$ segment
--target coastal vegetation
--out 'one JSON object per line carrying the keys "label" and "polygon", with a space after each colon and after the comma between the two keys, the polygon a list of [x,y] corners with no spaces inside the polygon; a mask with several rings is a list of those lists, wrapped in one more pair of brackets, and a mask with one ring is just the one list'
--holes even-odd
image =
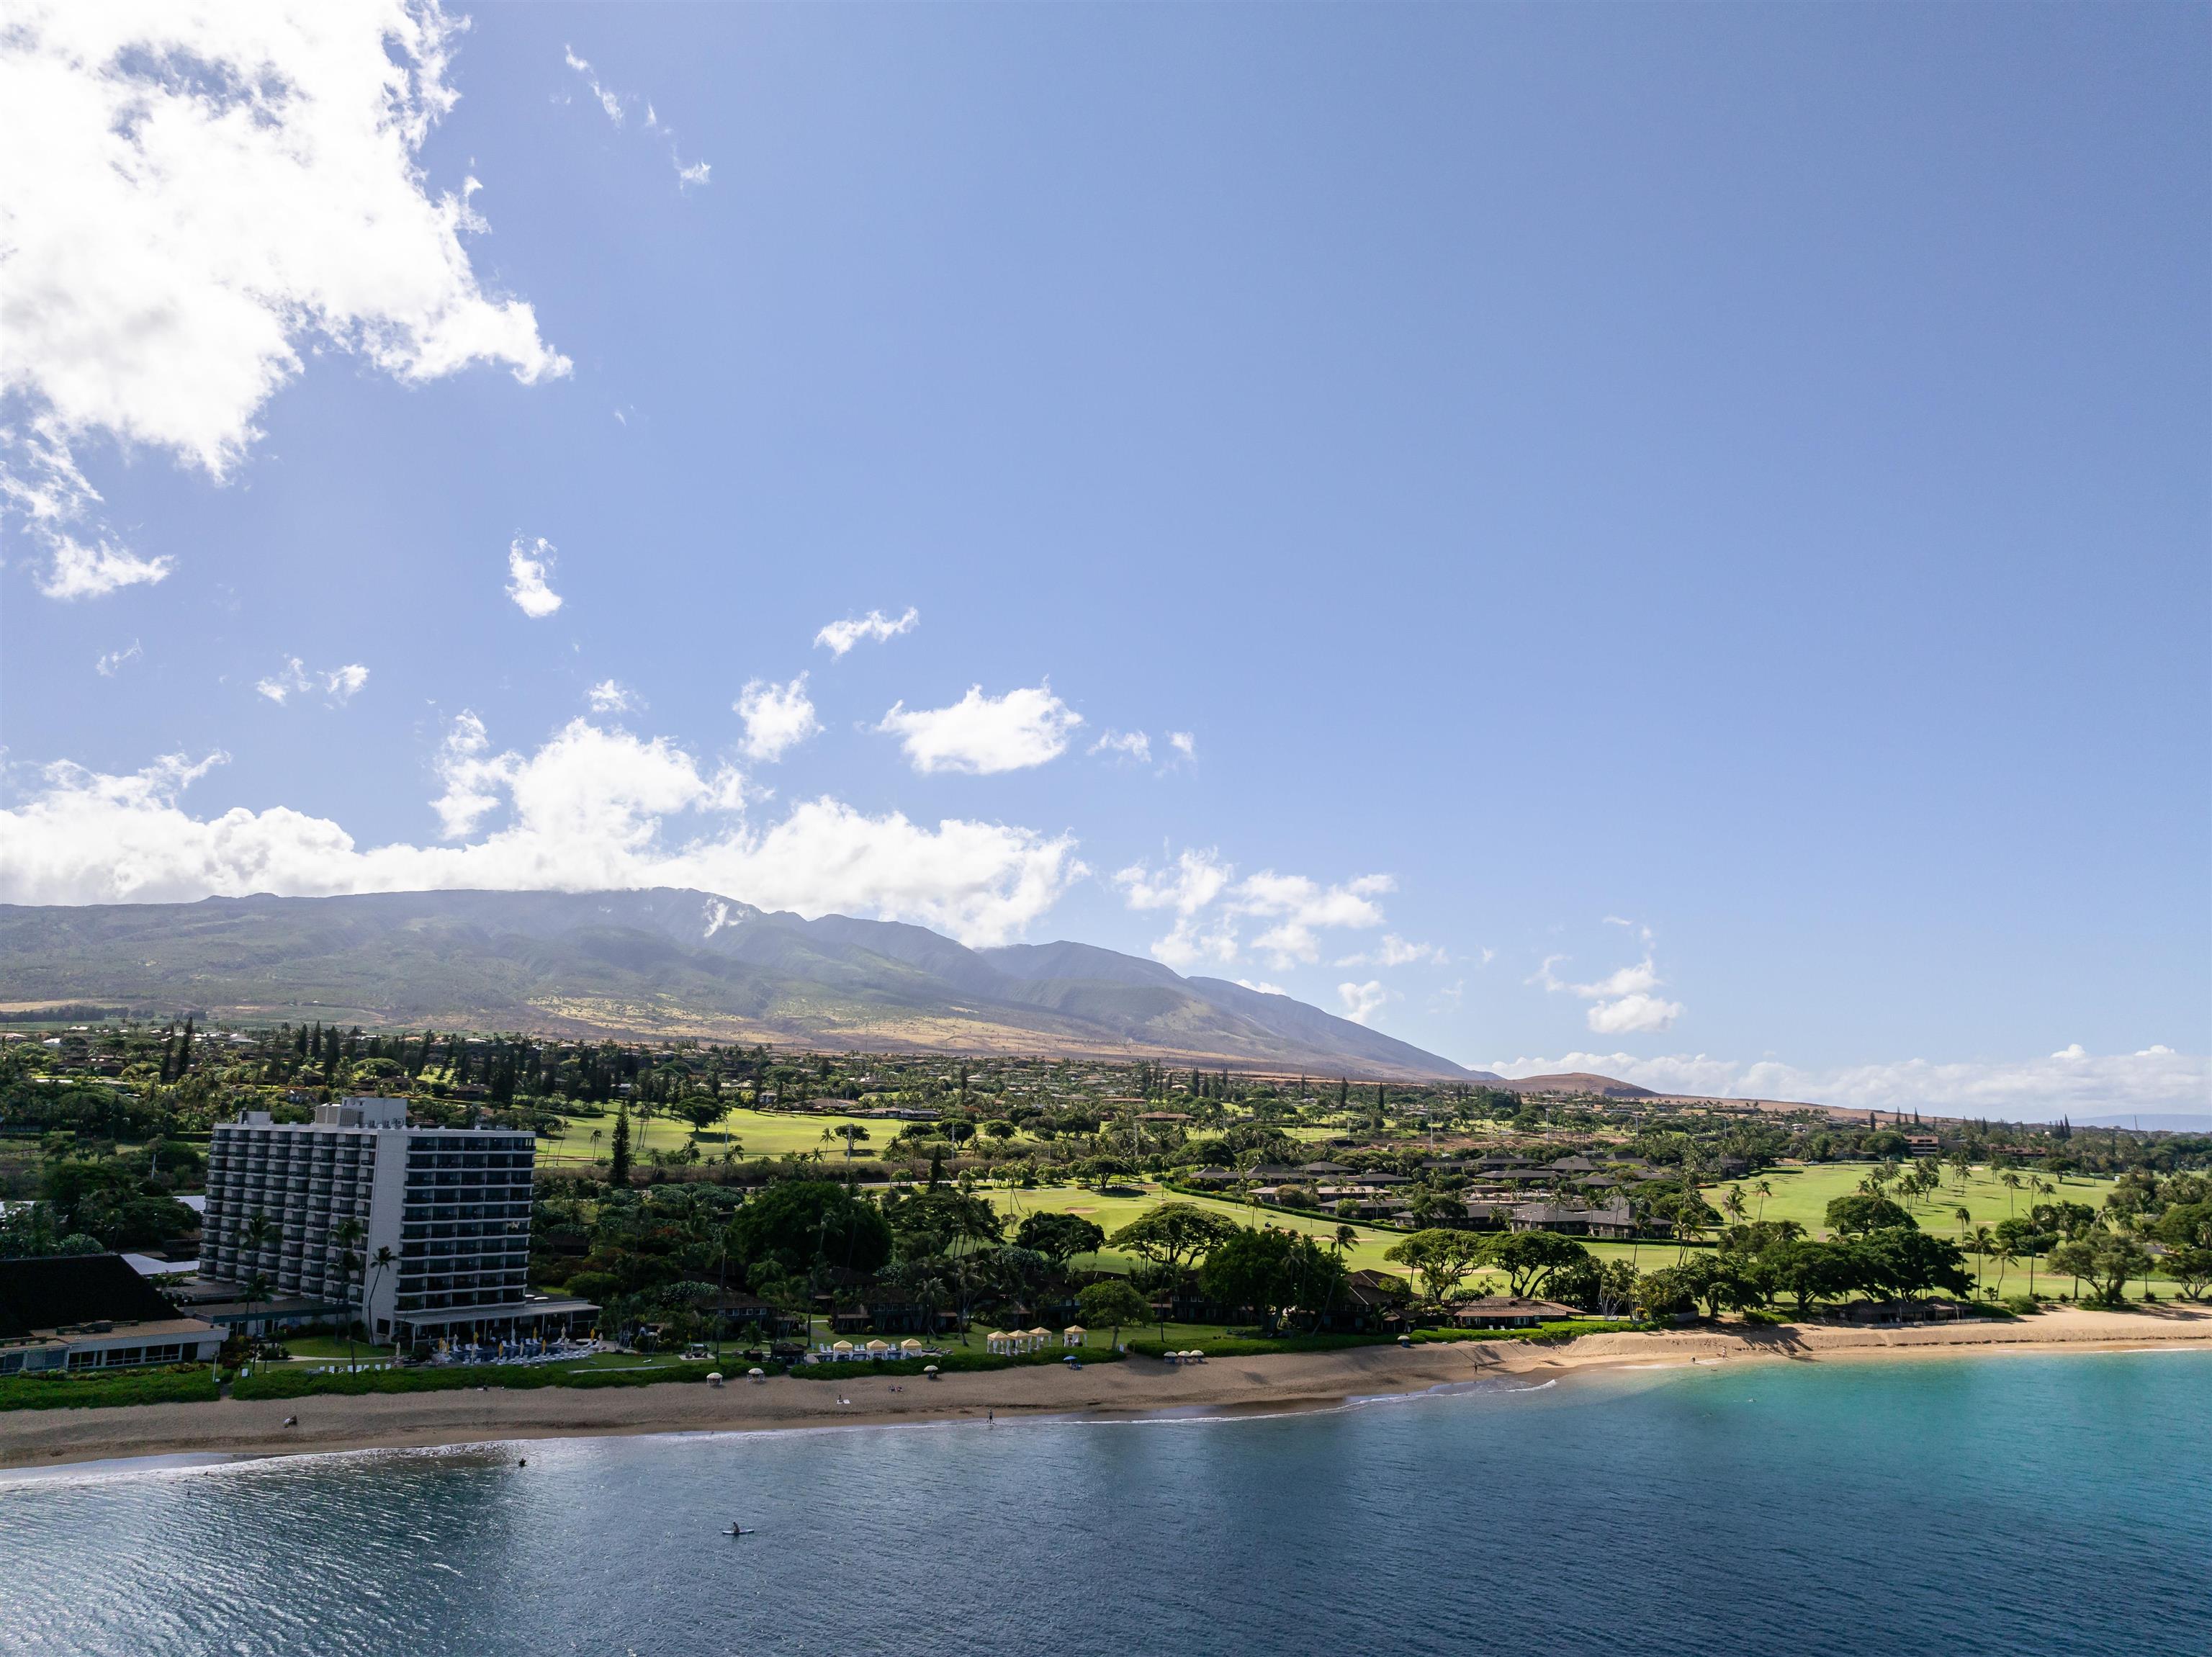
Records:
{"label": "coastal vegetation", "polygon": [[[209,1031],[185,1020],[7,1031],[0,1058],[0,1252],[19,1255],[145,1249],[190,1270],[208,1128],[248,1106],[292,1121],[353,1090],[404,1095],[416,1120],[531,1129],[539,1138],[531,1282],[599,1305],[601,1334],[647,1355],[734,1343],[774,1368],[842,1333],[924,1337],[961,1366],[1008,1357],[977,1349],[989,1328],[1084,1325],[1090,1351],[1168,1344],[1176,1328],[1256,1343],[1491,1337],[1454,1310],[1487,1295],[1544,1301],[1538,1332],[1581,1319],[1908,1315],[1934,1296],[1957,1310],[2205,1294],[2212,1286],[2212,1138],[2053,1126],[1754,1110],[1729,1102],[1523,1093],[1497,1087],[1232,1073],[1149,1063],[795,1052],[694,1042],[574,1042],[452,1032],[371,1032],[321,1025]],[[311,1377],[298,1365],[263,1367],[240,1385],[387,1390],[408,1370]],[[636,1381],[503,1379],[532,1372],[501,1366],[500,1385],[619,1385]]]}

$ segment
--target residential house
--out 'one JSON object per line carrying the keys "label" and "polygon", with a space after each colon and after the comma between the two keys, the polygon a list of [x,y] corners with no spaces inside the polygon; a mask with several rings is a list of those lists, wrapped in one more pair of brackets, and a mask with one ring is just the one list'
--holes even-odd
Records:
{"label": "residential house", "polygon": [[1547,1231],[1565,1234],[1626,1240],[1634,1234],[1634,1221],[1628,1203],[1618,1199],[1602,1207],[1591,1208],[1532,1203],[1513,1208],[1508,1222],[1513,1231]]}
{"label": "residential house", "polygon": [[1456,1304],[1450,1309],[1454,1324],[1462,1328],[1533,1328],[1547,1321],[1577,1319],[1582,1315],[1577,1310],[1559,1303],[1505,1296],[1492,1295],[1474,1298]]}

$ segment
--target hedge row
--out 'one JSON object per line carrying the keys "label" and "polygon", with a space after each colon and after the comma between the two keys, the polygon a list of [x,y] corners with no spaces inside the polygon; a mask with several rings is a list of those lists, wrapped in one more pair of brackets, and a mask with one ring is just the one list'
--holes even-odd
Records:
{"label": "hedge row", "polygon": [[55,1376],[20,1376],[0,1380],[0,1410],[110,1407],[170,1402],[213,1401],[219,1394],[211,1366],[181,1365],[159,1369]]}
{"label": "hedge row", "polygon": [[550,1366],[496,1365],[406,1368],[349,1373],[340,1370],[259,1368],[233,1383],[232,1396],[242,1399],[285,1398],[319,1395],[351,1396],[476,1389],[532,1390],[550,1386],[586,1389],[701,1381],[716,1367],[709,1362],[632,1369],[592,1368],[563,1369]]}
{"label": "hedge row", "polygon": [[[1208,1357],[1236,1357],[1307,1352],[1322,1352],[1395,1344],[1400,1337],[1390,1334],[1349,1333],[1339,1334],[1229,1337],[1201,1341],[1196,1348]],[[1547,1343],[1570,1341],[1586,1335],[1650,1328],[1656,1325],[1591,1319],[1559,1320],[1531,1329],[1429,1329],[1413,1331],[1409,1338],[1416,1344],[1514,1340]],[[1157,1359],[1176,1349],[1154,1337],[1135,1337],[1127,1342],[1130,1350]]]}

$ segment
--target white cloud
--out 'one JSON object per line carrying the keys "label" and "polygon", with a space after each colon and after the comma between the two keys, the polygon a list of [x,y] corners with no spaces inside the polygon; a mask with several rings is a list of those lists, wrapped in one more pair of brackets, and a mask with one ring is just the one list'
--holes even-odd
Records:
{"label": "white cloud", "polygon": [[743,718],[746,733],[742,749],[748,757],[758,761],[775,762],[791,748],[822,729],[813,705],[805,692],[806,675],[804,672],[784,685],[757,679],[746,684],[732,709]]}
{"label": "white cloud", "polygon": [[1638,991],[1592,1006],[1586,1014],[1587,1025],[1595,1033],[1604,1034],[1663,1031],[1669,1028],[1684,1010],[1681,1004]]}
{"label": "white cloud", "polygon": [[817,646],[828,648],[835,657],[841,658],[858,643],[865,641],[882,643],[909,631],[918,625],[918,611],[910,606],[898,618],[887,618],[880,610],[871,610],[866,616],[832,622],[819,630],[813,642]]}
{"label": "white cloud", "polygon": [[1336,987],[1346,1018],[1364,1025],[1389,1001],[1395,997],[1379,980],[1371,980],[1364,984],[1342,983]]}
{"label": "white cloud", "polygon": [[1510,1077],[1580,1071],[1598,1073],[1659,1091],[1701,1097],[1774,1099],[1869,1110],[2014,1121],[2044,1121],[2127,1113],[2204,1112],[2212,1102],[2212,1060],[2158,1046],[2129,1055],[2098,1055],[2066,1050],[2045,1058],[1936,1062],[1917,1059],[1820,1069],[1797,1067],[1771,1059],[1747,1063],[1702,1054],[1648,1057],[1622,1053],[1571,1052],[1555,1058],[1523,1057],[1486,1066]]}
{"label": "white cloud", "polygon": [[1182,915],[1191,915],[1212,903],[1229,884],[1234,869],[1221,861],[1217,850],[1192,849],[1182,851],[1175,862],[1156,874],[1140,862],[1119,870],[1112,878],[1121,889],[1128,906],[1139,911],[1172,909]]}
{"label": "white cloud", "polygon": [[638,711],[644,706],[642,700],[635,691],[610,677],[590,686],[586,692],[588,705],[596,713],[613,715]]}
{"label": "white cloud", "polygon": [[62,527],[89,514],[100,497],[79,467],[73,446],[91,436],[167,453],[217,478],[228,474],[258,436],[254,420],[270,396],[301,370],[301,347],[351,351],[404,382],[428,381],[477,363],[504,364],[526,383],[567,373],[570,364],[543,342],[529,304],[487,294],[471,268],[463,235],[484,228],[462,191],[432,194],[417,159],[432,127],[458,99],[447,71],[453,37],[463,26],[427,0],[248,8],[22,0],[0,38],[0,142],[9,157],[0,198],[0,276],[9,293],[8,349],[0,363],[0,389],[16,415],[5,436],[8,503],[52,545],[58,560],[45,588],[58,596],[89,596],[167,574],[167,561],[64,539]]}
{"label": "white cloud", "polygon": [[2088,1056],[2086,1049],[2078,1041],[2049,1056],[2055,1060],[2077,1060],[2085,1058]]}
{"label": "white cloud", "polygon": [[[592,96],[611,123],[619,129],[625,125],[629,99],[603,84],[591,64],[568,46],[564,46],[564,59],[568,67],[583,79]],[[676,172],[681,190],[708,182],[712,168],[703,161],[687,165],[679,155],[673,131],[661,120],[653,105],[647,100],[643,125],[646,131],[663,135],[668,141],[670,163]]]}
{"label": "white cloud", "polygon": [[1109,729],[1087,751],[1093,754],[1105,752],[1139,765],[1150,765],[1152,756],[1149,736],[1142,731],[1122,733]]}
{"label": "white cloud", "polygon": [[289,657],[276,673],[257,682],[256,692],[282,706],[294,695],[319,688],[332,705],[343,706],[366,685],[370,671],[362,664],[349,664],[330,670],[308,671],[301,657]]}
{"label": "white cloud", "polygon": [[1652,994],[1664,981],[1656,972],[1651,929],[1609,915],[1603,923],[1637,931],[1646,949],[1643,960],[1594,982],[1575,983],[1560,979],[1553,969],[1569,958],[1563,955],[1547,956],[1531,981],[1554,993],[1566,993],[1595,1003],[1587,1009],[1586,1020],[1589,1029],[1601,1035],[1664,1031],[1683,1014],[1684,1005]]}
{"label": "white cloud", "polygon": [[562,597],[550,589],[549,582],[555,566],[556,549],[542,537],[532,543],[518,535],[511,544],[508,557],[509,582],[506,591],[512,600],[529,618],[542,619],[556,612],[563,604]]}
{"label": "white cloud", "polygon": [[1274,919],[1275,923],[1253,940],[1253,947],[1266,953],[1277,968],[1319,960],[1319,929],[1329,928],[1363,929],[1382,925],[1384,917],[1372,899],[1395,889],[1395,879],[1388,875],[1365,875],[1340,885],[1323,886],[1305,876],[1277,874],[1270,869],[1250,877],[1237,886],[1232,901],[1239,913]]}
{"label": "white cloud", "polygon": [[[1319,931],[1330,928],[1362,929],[1382,925],[1385,917],[1374,899],[1395,888],[1393,877],[1381,874],[1362,876],[1341,884],[1326,886],[1302,875],[1282,875],[1267,869],[1236,883],[1233,868],[1213,850],[1187,850],[1156,874],[1143,862],[1121,869],[1114,878],[1129,907],[1138,910],[1174,909],[1177,917],[1170,934],[1150,946],[1154,956],[1179,969],[1202,959],[1231,964],[1240,958],[1239,926],[1245,917],[1273,922],[1252,941],[1279,968],[1319,960]],[[1203,912],[1218,903],[1219,911],[1209,917]]]}
{"label": "white cloud", "polygon": [[1373,966],[1393,967],[1419,963],[1443,966],[1450,964],[1450,956],[1439,946],[1410,941],[1394,934],[1386,934],[1376,949],[1341,958],[1335,964],[1340,966]]}
{"label": "white cloud", "polygon": [[104,539],[89,547],[65,533],[56,532],[48,537],[52,556],[46,573],[38,579],[40,589],[47,597],[66,600],[104,596],[130,585],[158,583],[170,575],[173,562],[167,557],[145,557],[116,547]]}
{"label": "white cloud", "polygon": [[564,56],[567,65],[583,78],[596,100],[611,121],[617,127],[623,126],[625,117],[621,97],[600,84],[589,62],[578,56],[572,48],[564,46]]}
{"label": "white cloud", "polygon": [[1280,986],[1263,981],[1255,981],[1240,978],[1234,981],[1241,986],[1258,993],[1273,995],[1288,995],[1289,991]]}
{"label": "white cloud", "polygon": [[902,702],[888,711],[876,730],[900,737],[905,755],[917,771],[988,775],[1040,765],[1065,752],[1071,732],[1084,721],[1042,684],[990,698],[976,685],[957,703],[943,709],[907,710]]}
{"label": "white cloud", "polygon": [[1170,746],[1185,759],[1194,762],[1195,757],[1195,740],[1194,733],[1170,731],[1169,734]]}
{"label": "white cloud", "polygon": [[1140,911],[1173,910],[1176,917],[1170,933],[1149,947],[1156,958],[1180,971],[1204,962],[1233,964],[1239,953],[1234,918],[1223,916],[1207,927],[1198,917],[1222,893],[1234,871],[1210,850],[1187,850],[1156,874],[1141,862],[1118,870],[1113,878],[1130,908]]}
{"label": "white cloud", "polygon": [[829,797],[804,802],[765,826],[746,821],[742,780],[727,771],[708,773],[678,746],[574,720],[532,753],[494,752],[483,722],[467,713],[456,721],[436,763],[445,792],[434,804],[451,845],[359,847],[338,824],[281,807],[195,817],[182,803],[185,789],[227,757],[217,752],[196,765],[172,755],[135,774],[111,777],[65,763],[49,766],[22,805],[0,812],[0,900],[38,904],[185,900],[262,891],[289,894],[459,888],[587,890],[682,885],[811,915],[834,911],[919,922],[981,946],[1015,938],[1085,872],[1071,839],[1001,824],[948,819],[927,829],[896,813],[872,817]]}
{"label": "white cloud", "polygon": [[100,676],[112,678],[127,663],[143,657],[143,649],[140,642],[135,638],[127,648],[103,654],[95,661],[95,670]]}

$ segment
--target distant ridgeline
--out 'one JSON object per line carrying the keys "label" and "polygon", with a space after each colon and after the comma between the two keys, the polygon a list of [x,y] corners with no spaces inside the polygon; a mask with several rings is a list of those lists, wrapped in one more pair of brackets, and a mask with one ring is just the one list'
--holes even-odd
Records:
{"label": "distant ridgeline", "polygon": [[179,905],[0,907],[0,1001],[10,1022],[88,1021],[130,1009],[196,1010],[226,1020],[710,1039],[859,1051],[1046,1054],[1261,1067],[1323,1075],[1494,1082],[1499,1080],[1292,999],[1213,978],[1186,978],[1159,963],[1072,941],[972,949],[921,927],[828,915],[811,920],[691,890],[585,893],[449,892],[294,899],[260,896]]}

